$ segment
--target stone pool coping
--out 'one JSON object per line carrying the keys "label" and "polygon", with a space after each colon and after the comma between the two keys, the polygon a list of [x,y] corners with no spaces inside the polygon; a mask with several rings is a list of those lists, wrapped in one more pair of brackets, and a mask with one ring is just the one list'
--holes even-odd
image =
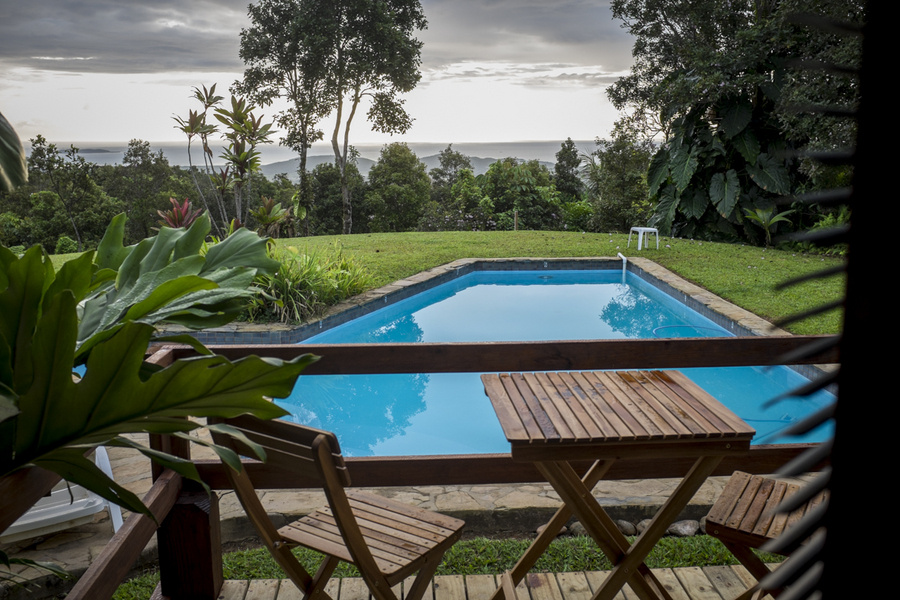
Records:
{"label": "stone pool coping", "polygon": [[[206,345],[261,344],[293,344],[301,342],[324,330],[342,324],[373,311],[395,303],[469,273],[485,271],[622,269],[622,259],[614,257],[558,258],[517,257],[513,258],[463,258],[444,264],[358,295],[330,307],[321,315],[302,325],[290,325],[279,323],[256,324],[239,322],[198,332],[179,327],[165,327],[167,333],[189,333]],[[686,280],[649,259],[640,257],[627,257],[626,270],[694,310],[736,336],[782,336],[791,334],[749,311],[727,301],[707,290]],[[808,378],[812,378],[833,367],[826,365],[799,365],[790,367]]]}

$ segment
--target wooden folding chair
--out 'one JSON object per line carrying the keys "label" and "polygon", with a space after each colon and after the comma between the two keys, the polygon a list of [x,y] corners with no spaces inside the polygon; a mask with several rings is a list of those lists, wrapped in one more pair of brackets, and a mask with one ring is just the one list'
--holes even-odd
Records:
{"label": "wooden folding chair", "polygon": [[[776,509],[781,502],[798,491],[800,486],[782,481],[737,471],[731,477],[706,519],[706,533],[720,539],[733,555],[758,581],[770,573],[769,569],[751,549],[757,549],[786,532],[808,512],[828,499],[826,492],[822,492],[811,500],[789,513],[776,513]],[[754,586],[735,600],[750,599],[755,592]],[[777,597],[779,590],[769,592]],[[787,552],[794,550],[790,547]]]}
{"label": "wooden folding chair", "polygon": [[[399,600],[390,588],[414,573],[419,572],[411,587],[403,595],[404,599],[417,600],[422,597],[444,553],[461,535],[463,521],[389,500],[375,495],[344,490],[351,483],[336,436],[332,433],[281,421],[264,421],[247,416],[221,421],[237,428],[251,440],[266,449],[266,470],[292,472],[321,483],[329,505],[278,530],[267,515],[245,469],[238,473],[225,466],[228,476],[244,509],[274,558],[308,599],[329,598],[323,588],[340,560],[355,564],[376,600]],[[289,549],[298,544],[327,555],[314,575],[309,575]],[[244,455],[249,454],[245,446],[228,436],[214,434],[215,441]]]}

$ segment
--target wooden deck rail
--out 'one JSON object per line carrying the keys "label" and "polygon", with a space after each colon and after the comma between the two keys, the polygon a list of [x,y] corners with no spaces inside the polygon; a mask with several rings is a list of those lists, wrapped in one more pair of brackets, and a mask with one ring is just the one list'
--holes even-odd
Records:
{"label": "wooden deck rail", "polygon": [[[303,376],[330,374],[412,373],[589,370],[643,368],[647,369],[795,364],[826,364],[839,362],[834,350],[808,359],[784,361],[782,357],[791,355],[801,346],[822,340],[821,336],[780,336],[768,337],[552,342],[512,342],[364,345],[255,345],[214,347],[215,352],[232,359],[252,354],[287,359],[308,352],[324,357],[307,369]],[[161,588],[169,597],[215,598],[221,585],[221,551],[218,545],[218,516],[215,496],[197,511],[198,501],[184,495],[180,479],[170,472],[154,468],[155,483],[145,500],[160,521]],[[536,481],[541,476],[528,464],[512,470],[509,455],[478,455],[474,456],[406,457],[401,461],[374,457],[347,460],[355,486],[438,483]],[[149,518],[132,516],[67,597],[71,599],[109,599],[129,566],[152,535],[155,524]],[[23,513],[57,482],[59,478],[37,468],[0,479],[0,527],[5,528]],[[754,473],[769,473],[809,446],[758,446],[742,461],[725,461],[716,473],[727,474],[738,469]],[[669,477],[680,476],[688,466],[680,461],[623,461],[607,475],[611,479]],[[259,488],[304,487],[305,483],[268,472],[262,463],[246,463],[252,478]],[[215,489],[230,489],[218,463],[198,461],[201,476]],[[194,351],[184,347],[166,347],[156,352],[150,360],[163,366]],[[189,458],[189,449],[167,440],[154,440],[153,444]],[[212,559],[197,561],[164,560],[168,553]],[[174,507],[188,507],[175,518],[165,518]],[[189,538],[180,537],[188,531],[203,533]],[[189,569],[196,562],[202,572]]]}

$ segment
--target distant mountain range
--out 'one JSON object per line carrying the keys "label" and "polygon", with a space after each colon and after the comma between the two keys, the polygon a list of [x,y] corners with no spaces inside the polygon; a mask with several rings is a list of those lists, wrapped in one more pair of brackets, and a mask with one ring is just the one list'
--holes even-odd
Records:
{"label": "distant mountain range", "polygon": [[[267,178],[271,179],[276,175],[285,173],[291,181],[297,182],[299,178],[297,173],[299,166],[299,158],[262,165],[261,171]],[[494,158],[469,157],[475,175],[486,173],[491,164],[500,159]],[[334,163],[334,155],[307,156],[307,170],[311,171],[318,165],[324,163]],[[369,171],[376,161],[368,158],[358,157],[356,164],[361,174],[366,177]],[[439,167],[440,154],[436,154],[419,158],[426,166],[426,171],[430,172],[434,168]],[[539,161],[553,171],[554,163],[543,161]]]}
{"label": "distant mountain range", "polygon": [[[525,160],[536,159],[552,170],[555,160],[555,155],[560,149],[562,141],[485,142],[453,143],[452,149],[470,157],[476,175],[484,173],[493,162],[506,157],[514,157]],[[285,147],[273,144],[260,147],[262,165],[261,170],[269,178],[284,172],[291,180],[296,181],[299,162],[295,152]],[[61,151],[73,144],[89,161],[99,164],[121,164],[127,147],[127,142],[54,142]],[[448,143],[410,142],[408,146],[426,166],[428,171],[439,166],[439,153],[448,147]],[[155,152],[161,149],[171,165],[188,166],[187,142],[150,142],[151,150]],[[355,147],[359,152],[357,163],[360,172],[366,176],[379,155],[383,144],[360,144]],[[330,143],[313,144],[307,162],[307,169],[312,170],[317,164],[334,161]],[[575,141],[580,153],[590,153],[596,148],[595,141]],[[194,160],[199,162],[201,158],[195,147]],[[30,153],[30,148],[26,145],[26,153]]]}

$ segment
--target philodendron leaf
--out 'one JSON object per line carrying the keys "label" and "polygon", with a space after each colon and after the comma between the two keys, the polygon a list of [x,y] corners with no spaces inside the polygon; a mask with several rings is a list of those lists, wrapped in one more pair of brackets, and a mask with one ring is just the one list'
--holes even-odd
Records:
{"label": "philodendron leaf", "polygon": [[697,169],[699,162],[695,151],[684,146],[676,151],[672,156],[670,163],[670,170],[678,192],[681,193],[687,188],[693,176]]}
{"label": "philodendron leaf", "polygon": [[790,176],[782,161],[766,153],[761,153],[757,158],[757,165],[747,165],[747,171],[753,181],[762,188],[767,191],[774,194],[785,195],[790,193]]}
{"label": "philodendron leaf", "polygon": [[7,192],[27,182],[28,174],[24,150],[22,144],[11,125],[1,113],[0,116],[0,191]]}
{"label": "philodendron leaf", "polygon": [[131,511],[149,516],[153,518],[152,514],[136,495],[118,484],[95,465],[93,461],[85,456],[85,447],[64,447],[47,454],[33,463],[57,474],[71,483],[79,485],[105,499]]}
{"label": "philodendron leaf", "polygon": [[718,173],[714,174],[711,180],[709,194],[712,201],[720,215],[728,219],[734,210],[740,196],[740,184],[738,176],[734,169],[730,169],[725,173]]}

